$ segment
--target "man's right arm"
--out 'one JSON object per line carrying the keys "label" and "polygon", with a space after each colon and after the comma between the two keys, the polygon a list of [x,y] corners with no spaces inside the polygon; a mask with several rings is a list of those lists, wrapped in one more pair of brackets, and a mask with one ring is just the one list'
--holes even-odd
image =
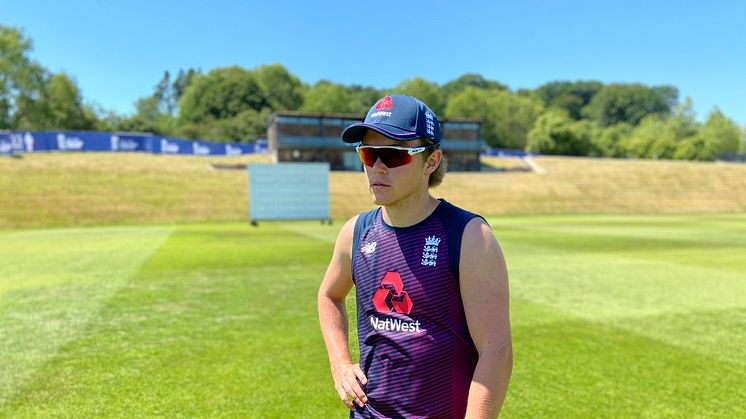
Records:
{"label": "man's right arm", "polygon": [[353,363],[349,350],[348,339],[348,320],[345,305],[345,299],[353,285],[351,265],[352,246],[354,227],[357,217],[353,217],[342,227],[336,242],[332,259],[328,267],[318,293],[318,310],[321,329],[328,353],[332,375],[334,380],[335,388],[343,403],[350,409],[354,407],[349,398],[362,407],[368,400],[362,389],[361,384],[366,384],[367,379],[358,364]]}

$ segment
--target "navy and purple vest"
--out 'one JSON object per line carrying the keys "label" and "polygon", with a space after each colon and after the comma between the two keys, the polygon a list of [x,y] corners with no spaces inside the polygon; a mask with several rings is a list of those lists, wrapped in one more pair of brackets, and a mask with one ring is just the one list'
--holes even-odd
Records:
{"label": "navy and purple vest", "polygon": [[358,336],[360,351],[360,365],[369,380],[364,389],[369,401],[362,409],[356,405],[350,418],[452,418],[464,416],[472,377],[479,357],[468,329],[459,287],[459,260],[462,235],[467,222],[477,216],[442,200],[431,215],[417,224],[403,228],[389,226],[383,221],[380,208],[360,214],[356,223],[353,241],[352,272],[356,287]]}

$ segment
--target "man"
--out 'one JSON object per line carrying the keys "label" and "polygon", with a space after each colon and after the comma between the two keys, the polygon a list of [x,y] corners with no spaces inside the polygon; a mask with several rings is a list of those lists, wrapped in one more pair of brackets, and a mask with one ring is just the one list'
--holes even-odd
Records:
{"label": "man", "polygon": [[[479,216],[432,197],[428,188],[439,184],[445,172],[445,164],[440,147],[440,125],[435,115],[425,104],[410,96],[391,94],[378,101],[368,112],[364,122],[351,125],[341,134],[344,142],[360,142],[358,149],[375,203],[381,207],[350,219],[339,233],[332,258],[319,290],[318,305],[321,327],[328,352],[335,388],[342,402],[351,409],[351,418],[491,418],[497,416],[504,400],[512,368],[512,348],[509,319],[507,270],[501,251],[488,224]],[[356,288],[358,338],[360,349],[360,364],[354,363],[349,353],[345,299],[354,284]]]}

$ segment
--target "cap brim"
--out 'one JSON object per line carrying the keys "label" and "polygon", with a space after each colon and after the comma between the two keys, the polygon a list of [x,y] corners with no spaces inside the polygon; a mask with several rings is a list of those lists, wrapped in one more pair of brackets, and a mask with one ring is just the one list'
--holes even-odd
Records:
{"label": "cap brim", "polygon": [[397,127],[383,124],[373,124],[363,122],[353,124],[345,129],[342,134],[342,141],[350,143],[362,142],[365,133],[368,129],[373,130],[386,137],[394,140],[403,141],[413,140],[419,138],[417,133],[403,130]]}

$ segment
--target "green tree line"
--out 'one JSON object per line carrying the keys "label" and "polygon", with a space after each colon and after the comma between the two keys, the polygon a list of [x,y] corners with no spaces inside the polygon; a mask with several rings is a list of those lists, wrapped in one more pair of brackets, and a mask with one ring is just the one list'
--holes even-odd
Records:
{"label": "green tree line", "polygon": [[702,124],[695,119],[690,98],[680,100],[678,89],[672,85],[651,86],[635,83],[602,83],[598,81],[553,81],[533,89],[512,90],[502,82],[487,79],[478,74],[468,73],[441,85],[418,77],[406,80],[387,90],[359,85],[343,85],[325,79],[309,86],[278,63],[247,69],[237,66],[216,68],[206,72],[192,68],[179,70],[176,75],[166,71],[154,85],[152,93],[137,100],[133,115],[121,115],[84,101],[74,78],[64,72],[52,73],[30,58],[33,43],[18,29],[0,25],[0,129],[25,130],[87,130],[149,132],[158,135],[232,142],[250,142],[266,135],[268,117],[273,111],[289,110],[364,114],[375,100],[392,91],[419,97],[441,117],[478,117],[482,122],[482,136],[489,147],[521,149],[548,154],[605,157],[623,157],[710,160],[746,153],[746,127],[740,127],[717,108],[713,109]]}

